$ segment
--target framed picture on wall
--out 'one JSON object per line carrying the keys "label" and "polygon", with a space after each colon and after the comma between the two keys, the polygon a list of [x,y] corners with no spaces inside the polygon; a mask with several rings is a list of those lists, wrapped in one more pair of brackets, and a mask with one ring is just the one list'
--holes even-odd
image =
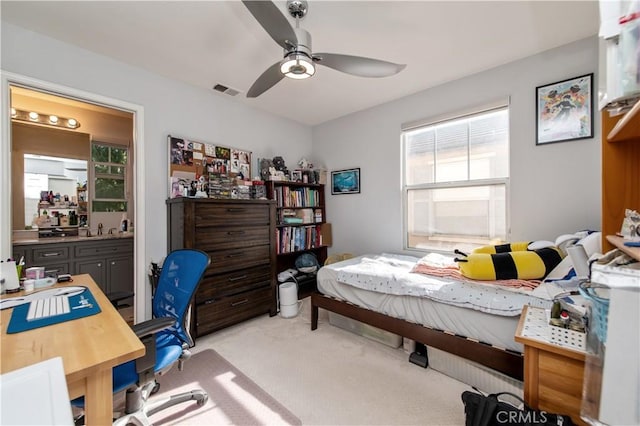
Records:
{"label": "framed picture on wall", "polygon": [[536,145],[592,138],[594,133],[593,114],[593,73],[586,75],[537,87],[536,92]]}
{"label": "framed picture on wall", "polygon": [[360,193],[360,168],[355,168],[351,169],[341,170],[331,172],[331,194],[349,194]]}

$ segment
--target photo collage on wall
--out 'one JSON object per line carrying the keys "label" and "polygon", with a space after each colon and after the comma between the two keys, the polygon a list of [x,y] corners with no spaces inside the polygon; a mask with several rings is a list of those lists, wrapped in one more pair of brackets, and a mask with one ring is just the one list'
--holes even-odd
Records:
{"label": "photo collage on wall", "polygon": [[170,179],[169,198],[183,197],[214,198],[245,198],[236,193],[243,190],[243,185],[237,185],[237,181],[251,180],[251,152],[227,147],[169,136],[169,171]]}

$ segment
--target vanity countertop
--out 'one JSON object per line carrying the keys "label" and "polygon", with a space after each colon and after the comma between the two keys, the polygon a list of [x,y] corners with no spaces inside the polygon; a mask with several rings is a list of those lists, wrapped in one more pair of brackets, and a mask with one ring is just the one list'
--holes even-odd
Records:
{"label": "vanity countertop", "polygon": [[128,233],[121,233],[111,234],[105,233],[102,235],[95,235],[90,237],[82,236],[53,237],[45,238],[22,237],[14,238],[12,242],[14,246],[40,244],[47,244],[71,242],[86,242],[106,240],[133,238],[134,233],[126,232]]}

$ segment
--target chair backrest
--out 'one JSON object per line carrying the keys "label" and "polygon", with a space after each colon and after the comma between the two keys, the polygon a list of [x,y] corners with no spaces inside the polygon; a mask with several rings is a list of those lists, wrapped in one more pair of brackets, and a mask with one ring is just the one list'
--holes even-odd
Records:
{"label": "chair backrest", "polygon": [[172,317],[176,319],[175,325],[168,329],[177,334],[182,341],[192,345],[193,343],[189,334],[185,327],[185,316],[199,284],[210,261],[210,256],[201,250],[191,249],[179,249],[168,254],[164,261],[153,300],[153,317]]}

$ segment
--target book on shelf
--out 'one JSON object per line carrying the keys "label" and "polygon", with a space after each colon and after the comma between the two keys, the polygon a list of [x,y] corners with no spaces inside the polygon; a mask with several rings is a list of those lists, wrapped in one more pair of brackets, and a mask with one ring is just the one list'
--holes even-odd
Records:
{"label": "book on shelf", "polygon": [[288,224],[301,224],[303,223],[303,219],[302,218],[294,217],[284,217],[283,219],[283,223]]}
{"label": "book on shelf", "polygon": [[280,254],[306,250],[322,246],[322,234],[320,226],[310,225],[312,226],[284,227],[276,229],[277,247],[277,253]]}
{"label": "book on shelf", "polygon": [[287,186],[279,186],[274,188],[274,198],[277,202],[277,207],[317,207],[319,203],[319,193],[317,189],[313,189],[308,187],[294,188]]}

